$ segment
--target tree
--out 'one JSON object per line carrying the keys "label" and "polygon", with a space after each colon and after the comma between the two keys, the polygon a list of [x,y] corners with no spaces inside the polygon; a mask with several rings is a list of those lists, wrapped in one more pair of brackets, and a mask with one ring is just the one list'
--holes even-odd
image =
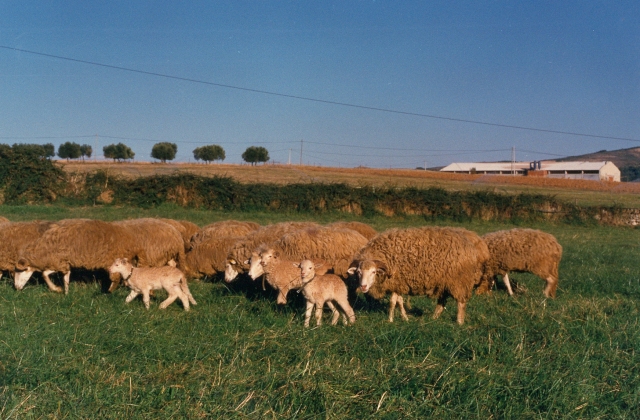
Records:
{"label": "tree", "polygon": [[17,154],[37,158],[42,158],[47,157],[47,151],[43,145],[35,144],[13,144],[11,148],[12,151]]}
{"label": "tree", "polygon": [[208,145],[206,146],[199,147],[193,150],[194,158],[197,160],[202,160],[206,162],[214,161],[219,160],[225,160],[226,156],[224,149],[218,145]]}
{"label": "tree", "polygon": [[172,160],[175,158],[177,151],[177,145],[174,143],[165,142],[161,142],[155,144],[152,149],[151,155],[153,158],[161,160],[162,163],[166,163],[167,160]]}
{"label": "tree", "polygon": [[103,147],[103,151],[105,158],[111,158],[119,161],[127,159],[134,159],[135,154],[130,148],[122,143],[113,144]]}
{"label": "tree", "polygon": [[[80,145],[74,142],[65,142],[59,146],[58,151],[58,157],[69,160],[70,159],[76,159],[81,156],[81,152]],[[44,148],[43,151],[44,153]]]}
{"label": "tree", "polygon": [[250,163],[254,165],[258,162],[267,162],[269,159],[269,155],[267,149],[263,147],[249,146],[242,155],[242,159],[246,162]]}
{"label": "tree", "polygon": [[51,143],[47,143],[42,146],[44,150],[44,157],[48,158],[56,156],[55,155],[55,146]]}
{"label": "tree", "polygon": [[80,146],[81,155],[84,163],[84,157],[91,158],[92,152],[92,147],[89,145],[85,144]]}

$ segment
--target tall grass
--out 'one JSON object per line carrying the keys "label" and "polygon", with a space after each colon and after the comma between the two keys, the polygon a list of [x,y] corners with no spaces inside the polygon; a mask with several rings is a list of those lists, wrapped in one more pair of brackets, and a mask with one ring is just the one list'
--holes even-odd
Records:
{"label": "tall grass", "polygon": [[[159,291],[148,312],[139,300],[125,305],[126,290],[122,289],[105,295],[98,281],[73,281],[69,296],[53,294],[42,284],[31,283],[21,292],[15,291],[6,277],[0,281],[0,418],[50,417],[61,418],[389,418],[640,418],[640,272],[638,231],[632,229],[535,224],[557,236],[564,249],[557,300],[542,298],[543,281],[529,274],[512,275],[523,293],[510,299],[502,289],[489,296],[474,296],[469,303],[466,324],[457,326],[453,301],[439,321],[429,318],[436,304],[427,298],[411,298],[410,322],[387,323],[386,303],[370,302],[361,296],[355,303],[356,325],[303,329],[303,301],[293,292],[288,306],[279,309],[271,295],[258,288],[249,291],[217,281],[194,282],[190,288],[198,303],[188,314],[176,303],[163,312],[157,308],[164,294]],[[424,224],[424,218],[373,219],[376,229]],[[168,214],[197,221],[224,216],[165,208]],[[511,226],[502,224],[459,223],[480,233]],[[108,218],[129,217],[131,209],[112,210]],[[270,215],[257,213],[251,219],[266,223]]]}

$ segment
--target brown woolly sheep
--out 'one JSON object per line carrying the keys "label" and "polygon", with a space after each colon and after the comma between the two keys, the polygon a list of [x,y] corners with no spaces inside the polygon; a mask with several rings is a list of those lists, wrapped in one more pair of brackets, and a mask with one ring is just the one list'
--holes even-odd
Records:
{"label": "brown woolly sheep", "polygon": [[191,249],[191,239],[193,235],[200,231],[200,228],[195,224],[191,222],[184,220],[177,220],[166,218],[157,219],[174,227],[180,234],[184,242],[185,252]]}
{"label": "brown woolly sheep", "polygon": [[5,223],[10,223],[10,220],[4,217],[0,216],[0,224]]}
{"label": "brown woolly sheep", "polygon": [[191,249],[199,243],[207,241],[209,238],[226,237],[243,237],[259,229],[260,225],[254,222],[248,222],[231,220],[217,222],[207,225],[193,234],[190,240]]}
{"label": "brown woolly sheep", "polygon": [[[13,275],[21,251],[32,243],[38,241],[42,235],[53,223],[49,221],[33,221],[31,222],[24,222],[6,223],[0,224],[0,271],[8,272]],[[43,276],[48,286],[52,291],[62,292],[62,289],[51,281],[48,275]]]}
{"label": "brown woolly sheep", "polygon": [[463,324],[465,316],[466,304],[470,298],[474,286],[480,282],[484,266],[489,257],[487,246],[472,232],[456,228],[422,227],[406,229],[392,229],[375,236],[356,256],[348,273],[358,275],[362,291],[377,299],[384,297],[387,293],[391,293],[389,321],[392,322],[396,303],[400,304],[400,309],[403,319],[407,319],[401,295],[425,295],[437,298],[437,305],[432,318],[438,318],[444,309],[447,298],[451,295],[458,303],[457,323]]}
{"label": "brown woolly sheep", "polygon": [[239,274],[248,271],[249,267],[248,261],[251,257],[251,255],[260,245],[271,243],[288,233],[308,227],[318,227],[318,224],[311,222],[284,222],[265,226],[249,234],[232,246],[227,257],[227,261],[225,267],[225,281],[230,282],[234,280]]}
{"label": "brown woolly sheep", "polygon": [[108,269],[109,273],[118,274],[124,279],[124,283],[132,290],[124,302],[128,303],[141,293],[143,295],[143,299],[146,309],[149,309],[150,303],[150,294],[151,290],[158,290],[164,288],[170,296],[159,305],[160,309],[165,309],[178,298],[181,300],[185,311],[189,311],[190,303],[196,306],[196,302],[189,290],[185,276],[180,270],[172,266],[156,267],[148,267],[136,268],[125,258],[122,259],[118,258]]}
{"label": "brown woolly sheep", "polygon": [[353,222],[340,221],[334,222],[325,226],[332,228],[344,229],[348,229],[355,230],[369,240],[376,236],[379,233],[369,225],[361,222],[351,221]]}
{"label": "brown woolly sheep", "polygon": [[[312,311],[315,305],[315,316],[317,325],[321,326],[322,313],[324,304],[334,302],[338,304],[342,311],[344,325],[355,322],[355,315],[353,310],[348,301],[348,293],[347,286],[341,278],[333,274],[318,275],[315,270],[319,266],[310,260],[306,259],[294,265],[300,268],[300,274],[302,282],[301,290],[306,300],[306,306],[304,326],[308,328]],[[338,323],[339,313],[333,308],[332,326]]]}
{"label": "brown woolly sheep", "polygon": [[186,273],[188,278],[201,278],[207,276],[212,276],[225,271],[225,266],[229,249],[242,238],[240,237],[210,237],[195,245],[190,251],[186,253]]}
{"label": "brown woolly sheep", "polygon": [[[135,262],[138,267],[160,267],[165,265],[172,259],[177,263],[177,267],[184,270],[185,260],[185,247],[184,242],[180,233],[175,227],[159,219],[149,218],[140,218],[113,222],[114,225],[125,228],[134,239],[133,243],[138,251]],[[119,285],[119,277],[111,276],[112,283],[109,289],[110,292],[114,291]]]}
{"label": "brown woolly sheep", "polygon": [[21,290],[27,282],[34,271],[42,271],[45,278],[53,272],[61,272],[64,276],[64,292],[68,294],[71,268],[83,268],[89,270],[107,269],[116,258],[127,257],[131,259],[136,258],[140,252],[132,235],[123,227],[99,220],[75,219],[69,219],[51,225],[42,235],[39,240],[31,243],[21,251],[20,256],[15,268],[14,280],[16,289]]}
{"label": "brown woolly sheep", "polygon": [[347,277],[347,271],[354,256],[368,241],[364,236],[354,230],[334,227],[310,227],[286,234],[271,244],[264,245],[271,247],[284,258],[298,261],[302,259],[321,260],[325,262],[323,271],[333,270],[333,273],[343,277]]}
{"label": "brown woolly sheep", "polygon": [[508,277],[509,272],[530,272],[544,280],[546,284],[543,292],[546,297],[555,297],[559,278],[558,270],[562,254],[562,248],[553,235],[535,229],[513,229],[499,231],[487,234],[482,237],[488,247],[490,254],[481,283],[477,290],[478,294],[489,292],[493,287],[496,275],[502,275],[509,295],[514,295]]}

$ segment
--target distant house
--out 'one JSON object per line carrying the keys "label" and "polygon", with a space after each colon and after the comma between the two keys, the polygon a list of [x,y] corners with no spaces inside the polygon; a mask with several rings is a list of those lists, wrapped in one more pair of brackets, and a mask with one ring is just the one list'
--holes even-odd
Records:
{"label": "distant house", "polygon": [[545,161],[538,161],[534,162],[489,162],[453,163],[441,169],[441,172],[473,174],[502,175],[539,176],[553,178],[595,180],[620,182],[620,170],[610,161],[593,162],[583,161],[569,161],[565,162]]}

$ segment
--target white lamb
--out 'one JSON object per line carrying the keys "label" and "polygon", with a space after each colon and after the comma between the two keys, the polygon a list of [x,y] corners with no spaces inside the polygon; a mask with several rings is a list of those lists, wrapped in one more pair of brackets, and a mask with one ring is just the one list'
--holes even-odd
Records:
{"label": "white lamb", "polygon": [[326,302],[333,312],[331,324],[336,325],[339,317],[339,313],[331,303],[332,301],[338,304],[342,312],[344,325],[355,322],[355,314],[347,299],[348,293],[347,288],[344,282],[339,276],[332,274],[316,275],[316,269],[322,264],[316,265],[310,260],[304,260],[294,265],[300,268],[302,284],[301,290],[307,302],[306,307],[304,327],[308,327],[310,322],[311,313],[315,305],[315,316],[318,327],[321,325],[322,315],[324,305]]}
{"label": "white lamb", "polygon": [[189,290],[185,276],[179,269],[174,266],[169,265],[161,267],[135,267],[125,258],[118,258],[109,268],[109,272],[114,274],[119,273],[124,280],[125,285],[131,288],[131,292],[124,302],[129,303],[141,293],[143,296],[143,302],[148,310],[150,306],[150,294],[151,290],[158,290],[164,288],[170,296],[159,305],[160,309],[165,309],[178,298],[181,300],[185,311],[189,311],[189,302],[196,306],[196,302]]}

